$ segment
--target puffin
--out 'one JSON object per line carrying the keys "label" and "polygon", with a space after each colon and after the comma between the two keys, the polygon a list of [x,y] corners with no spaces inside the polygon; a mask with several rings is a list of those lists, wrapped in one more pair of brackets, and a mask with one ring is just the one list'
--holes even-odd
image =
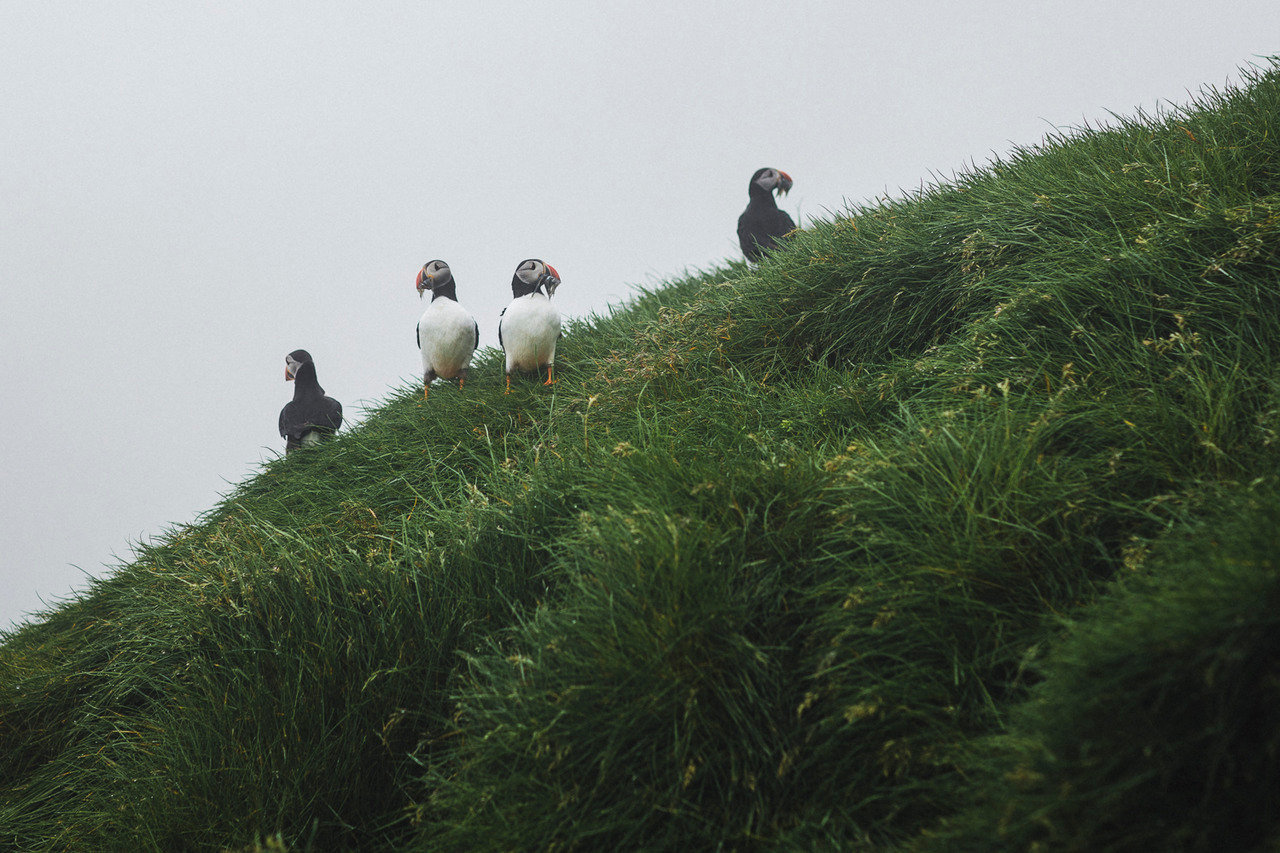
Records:
{"label": "puffin", "polygon": [[438,377],[446,379],[457,377],[460,391],[465,382],[473,354],[479,343],[479,329],[474,317],[457,302],[456,283],[448,263],[437,259],[424,264],[417,276],[416,287],[420,297],[429,289],[432,294],[432,299],[419,320],[416,329],[417,344],[421,351],[424,373],[424,399],[428,397],[431,383]]}
{"label": "puffin", "polygon": [[561,327],[559,311],[552,305],[550,299],[561,280],[554,267],[540,259],[526,259],[518,265],[512,279],[513,299],[500,314],[498,331],[500,344],[505,354],[506,393],[510,393],[510,381],[513,370],[538,372],[544,366],[547,370],[546,386],[553,383],[553,369],[555,350]]}
{"label": "puffin", "polygon": [[778,245],[778,239],[796,228],[795,224],[788,213],[778,208],[773,195],[775,190],[780,194],[786,194],[794,183],[787,173],[774,168],[765,167],[757,170],[752,176],[749,186],[749,204],[738,220],[737,232],[742,250],[748,261],[757,262]]}
{"label": "puffin", "polygon": [[286,439],[286,454],[300,447],[315,445],[326,439],[339,429],[342,422],[342,406],[337,400],[324,395],[324,390],[318,383],[315,366],[311,355],[305,350],[298,349],[285,356],[286,367],[285,380],[295,382],[293,400],[284,406],[279,415],[279,434]]}

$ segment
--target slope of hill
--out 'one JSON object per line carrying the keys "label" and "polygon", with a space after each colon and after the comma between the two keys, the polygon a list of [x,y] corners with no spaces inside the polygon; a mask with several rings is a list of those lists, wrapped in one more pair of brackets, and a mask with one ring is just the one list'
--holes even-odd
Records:
{"label": "slope of hill", "polygon": [[573,324],[562,342],[555,386],[523,382],[505,396],[498,353],[480,358],[465,391],[407,389],[325,448],[273,461],[197,524],[177,530],[76,600],[5,636],[0,651],[0,844],[22,850],[489,849],[1254,849],[1280,839],[1280,574],[1280,482],[1280,71],[1272,64],[1237,90],[1207,91],[1190,107],[1063,135],[908,198],[861,207],[804,231],[756,269],[733,263],[642,294],[627,309]]}

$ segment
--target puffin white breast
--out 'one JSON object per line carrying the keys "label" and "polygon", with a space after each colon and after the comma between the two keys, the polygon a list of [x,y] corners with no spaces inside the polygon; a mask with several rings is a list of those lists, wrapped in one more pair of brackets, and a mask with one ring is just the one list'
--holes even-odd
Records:
{"label": "puffin white breast", "polygon": [[455,377],[462,369],[468,368],[475,349],[475,322],[467,310],[453,299],[440,298],[432,301],[425,310],[419,322],[419,331],[424,371],[433,371],[439,376],[447,379]]}
{"label": "puffin white breast", "polygon": [[545,365],[553,365],[557,340],[560,334],[561,322],[560,315],[547,296],[538,291],[514,299],[503,313],[500,323],[501,338],[506,356],[506,370],[509,374],[512,370],[535,371]]}

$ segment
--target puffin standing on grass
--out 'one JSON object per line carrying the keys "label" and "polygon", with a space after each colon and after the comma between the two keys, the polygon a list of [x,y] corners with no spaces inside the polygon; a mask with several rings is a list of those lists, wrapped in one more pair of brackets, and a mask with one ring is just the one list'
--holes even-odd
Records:
{"label": "puffin standing on grass", "polygon": [[470,313],[457,302],[456,283],[447,262],[436,259],[425,264],[417,275],[416,287],[421,297],[428,288],[432,294],[432,299],[417,324],[416,333],[424,367],[424,399],[428,397],[431,383],[438,377],[446,379],[458,378],[459,391],[464,386],[472,357],[479,341],[478,325]]}
{"label": "puffin standing on grass", "polygon": [[561,322],[558,310],[551,305],[550,298],[560,283],[560,279],[554,267],[539,259],[526,259],[519,264],[512,279],[513,299],[500,315],[498,334],[499,342],[505,353],[506,393],[510,393],[510,378],[513,370],[538,372],[544,366],[547,370],[546,386],[553,383],[553,368],[556,345],[560,334]]}
{"label": "puffin standing on grass", "polygon": [[777,207],[773,193],[786,194],[794,183],[787,173],[768,167],[757,170],[753,175],[749,185],[749,204],[738,220],[737,232],[742,250],[748,261],[757,262],[768,252],[773,250],[778,244],[778,239],[796,228],[795,224],[789,214]]}
{"label": "puffin standing on grass", "polygon": [[300,447],[316,445],[336,433],[342,422],[342,406],[337,400],[324,395],[324,390],[318,383],[315,366],[311,356],[307,351],[298,349],[285,356],[286,366],[285,380],[295,382],[294,399],[284,406],[279,415],[279,434],[286,439],[286,454]]}

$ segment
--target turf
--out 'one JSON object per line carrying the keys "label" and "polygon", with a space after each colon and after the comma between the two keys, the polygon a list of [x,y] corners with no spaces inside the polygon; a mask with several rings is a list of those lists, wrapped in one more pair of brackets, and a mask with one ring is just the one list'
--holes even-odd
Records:
{"label": "turf", "polygon": [[1276,647],[1280,529],[1280,68],[1271,63],[1184,106],[1063,133],[908,196],[856,207],[796,233],[764,263],[687,272],[610,313],[571,323],[559,347],[556,385],[522,381],[505,395],[499,352],[482,352],[465,390],[405,388],[328,445],[270,462],[194,525],[178,528],[78,597],[3,637],[0,646],[0,844],[23,850],[508,850],[512,849],[1255,850],[1280,843]]}

